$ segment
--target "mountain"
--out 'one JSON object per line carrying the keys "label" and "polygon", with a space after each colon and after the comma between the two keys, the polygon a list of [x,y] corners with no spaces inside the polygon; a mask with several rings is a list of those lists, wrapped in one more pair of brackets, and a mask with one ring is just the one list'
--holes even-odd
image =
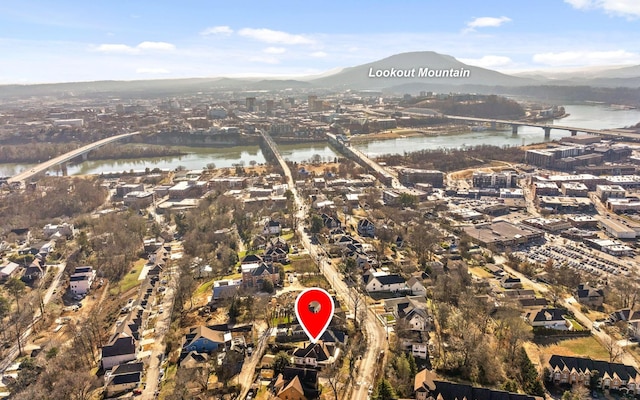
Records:
{"label": "mountain", "polygon": [[[436,85],[440,87],[457,87],[465,85],[506,86],[521,86],[537,84],[536,80],[528,78],[511,76],[487,69],[466,64],[450,56],[428,51],[397,54],[377,61],[345,69],[335,74],[309,81],[316,86],[329,88],[350,89],[372,89],[381,90],[385,88],[401,85],[412,84]],[[451,77],[451,72],[468,71],[468,76],[458,77]],[[419,77],[420,70],[431,69],[434,75]],[[393,73],[396,71],[396,77],[384,77]],[[408,77],[398,76],[406,73]],[[381,77],[374,77],[377,73]]]}

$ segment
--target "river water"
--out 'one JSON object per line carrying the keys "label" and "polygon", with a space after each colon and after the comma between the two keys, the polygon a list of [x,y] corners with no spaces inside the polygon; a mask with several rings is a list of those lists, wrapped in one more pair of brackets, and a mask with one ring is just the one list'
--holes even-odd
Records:
{"label": "river water", "polygon": [[[253,162],[260,164],[266,162],[259,146],[237,146],[233,147],[179,147],[186,155],[182,156],[135,159],[85,161],[80,164],[67,166],[69,175],[96,174],[117,171],[144,170],[146,168],[176,169],[179,165],[189,169],[201,169],[212,163],[219,168],[230,167],[240,163],[248,166]],[[531,144],[544,141],[543,129],[530,127],[520,127],[517,136],[513,137],[510,130],[474,132],[430,137],[412,137],[378,140],[352,144],[369,156],[396,153],[402,153],[426,149],[449,148],[487,144],[499,146]],[[566,105],[565,109],[569,116],[553,122],[562,125],[596,129],[619,128],[634,125],[640,122],[640,110],[620,110],[601,105]],[[339,155],[326,143],[304,143],[302,144],[282,144],[278,145],[283,158],[295,162],[304,162],[312,160],[330,161]],[[0,176],[12,176],[32,166],[26,164],[0,164]],[[552,130],[550,139],[554,140],[568,135],[568,131]]]}

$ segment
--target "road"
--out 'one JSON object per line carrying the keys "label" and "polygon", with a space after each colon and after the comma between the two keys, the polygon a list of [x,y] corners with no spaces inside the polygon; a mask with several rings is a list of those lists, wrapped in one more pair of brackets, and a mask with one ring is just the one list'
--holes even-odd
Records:
{"label": "road", "polygon": [[109,143],[128,137],[139,134],[141,132],[138,131],[134,132],[108,137],[81,147],[49,160],[39,164],[26,171],[24,171],[8,179],[8,183],[14,183],[23,182],[40,173],[58,164],[60,164],[75,158],[94,149]]}
{"label": "road", "polygon": [[255,329],[261,331],[258,343],[251,356],[244,363],[241,372],[238,377],[238,382],[242,388],[240,395],[238,398],[243,399],[247,396],[249,390],[254,380],[256,368],[257,367],[265,352],[267,343],[271,333],[271,329],[268,328],[264,322],[260,323],[260,327],[254,326]]}
{"label": "road", "polygon": [[[338,296],[342,298],[345,305],[353,312],[355,308],[350,288],[346,284],[336,269],[330,262],[326,262],[324,251],[311,243],[310,238],[304,230],[308,212],[307,207],[299,196],[293,180],[291,172],[288,166],[277,151],[275,144],[268,135],[263,133],[264,138],[271,144],[294,198],[295,205],[297,209],[296,216],[297,220],[301,221],[297,229],[302,244],[314,261],[320,265],[320,269]],[[373,375],[378,367],[377,360],[379,353],[388,349],[385,329],[378,321],[373,310],[369,309],[363,318],[364,332],[367,342],[367,350],[361,361],[355,381],[372,383]],[[362,384],[355,391],[351,398],[357,400],[364,400],[368,398],[368,385]]]}
{"label": "road", "polygon": [[155,398],[155,394],[158,389],[160,372],[164,358],[165,348],[164,337],[170,326],[176,287],[178,274],[177,268],[175,268],[174,274],[167,284],[162,303],[163,304],[155,306],[157,311],[161,306],[164,311],[162,314],[157,314],[157,319],[154,329],[155,341],[153,345],[152,352],[146,372],[146,384],[142,394],[141,399],[146,400],[150,400]]}
{"label": "road", "polygon": [[[42,300],[46,308],[59,284],[66,266],[65,262],[60,264],[49,266],[49,268],[57,268],[56,274],[45,294]],[[6,369],[10,367],[19,354],[19,348],[17,343],[7,350],[6,355],[2,361],[0,361],[0,373],[3,373]],[[32,321],[20,336],[20,341],[23,348],[26,343],[26,341],[32,332],[33,325],[41,319],[42,315],[39,307],[35,311]]]}

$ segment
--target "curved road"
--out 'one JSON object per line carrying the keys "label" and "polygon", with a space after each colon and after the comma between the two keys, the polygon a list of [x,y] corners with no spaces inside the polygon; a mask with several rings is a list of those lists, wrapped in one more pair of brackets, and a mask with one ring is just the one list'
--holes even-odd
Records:
{"label": "curved road", "polygon": [[134,132],[112,136],[86,145],[39,164],[26,171],[24,171],[8,179],[8,183],[16,183],[23,182],[40,173],[58,164],[60,164],[75,158],[94,149],[109,143],[128,137],[139,134],[141,133],[137,131]]}

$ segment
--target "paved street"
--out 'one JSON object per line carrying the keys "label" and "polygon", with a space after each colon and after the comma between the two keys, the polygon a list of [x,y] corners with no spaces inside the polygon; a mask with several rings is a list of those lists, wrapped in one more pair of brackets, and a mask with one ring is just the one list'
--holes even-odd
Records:
{"label": "paved street", "polygon": [[[309,237],[304,229],[308,214],[308,209],[298,194],[289,167],[280,155],[276,153],[279,162],[286,178],[290,189],[294,196],[295,205],[297,209],[296,218],[300,223],[297,229],[302,245],[309,253],[313,260],[320,264],[320,269],[337,294],[341,297],[348,308],[353,312],[355,308],[353,302],[350,290],[342,279],[335,267],[325,260],[324,252],[317,246],[312,244]],[[360,364],[356,380],[360,382],[366,381],[371,383],[373,374],[377,367],[377,359],[380,351],[387,351],[386,333],[383,326],[379,323],[372,310],[368,310],[364,319],[364,331],[367,341],[367,350]],[[356,388],[351,398],[357,400],[363,400],[368,398],[368,385],[362,385]],[[274,149],[277,149],[269,136],[264,134],[265,140],[272,144]]]}

